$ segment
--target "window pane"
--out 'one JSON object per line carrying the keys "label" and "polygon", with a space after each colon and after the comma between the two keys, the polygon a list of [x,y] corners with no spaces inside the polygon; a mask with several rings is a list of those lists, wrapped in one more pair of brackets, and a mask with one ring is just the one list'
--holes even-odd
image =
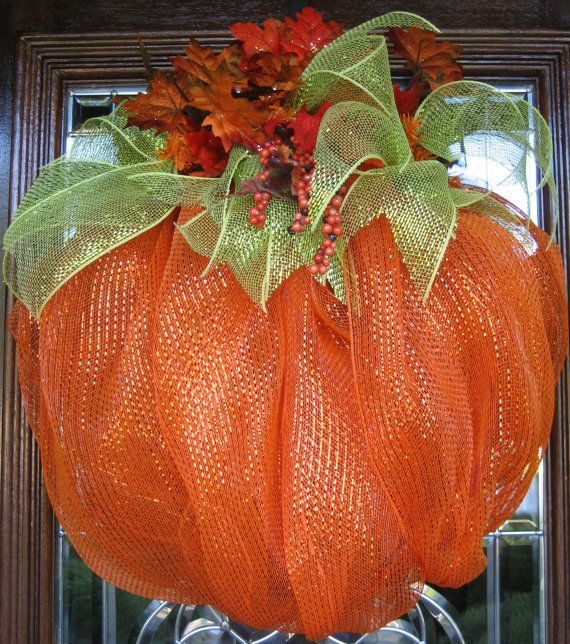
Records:
{"label": "window pane", "polygon": [[[434,588],[430,604],[427,600],[401,619],[389,625],[395,632],[370,634],[362,642],[406,642],[422,640],[430,644],[454,642],[452,632],[443,628],[455,619],[464,640],[470,644],[537,644],[545,642],[545,585],[543,508],[545,491],[544,470],[542,465],[523,502],[513,517],[495,533],[485,538],[483,546],[488,558],[488,568],[475,580],[459,589]],[[171,644],[186,633],[223,616],[208,607],[176,607],[168,603],[135,596],[115,588],[97,578],[81,561],[63,534],[59,531],[57,557],[57,644],[132,644],[141,636],[140,642]],[[144,88],[129,85],[120,87],[75,88],[67,98],[65,149],[72,144],[75,130],[88,118],[108,113],[114,108],[116,97],[132,95]],[[497,167],[472,157],[468,162],[455,168],[467,182],[496,181]],[[540,222],[539,200],[534,196],[528,206],[525,196],[502,185],[500,193],[530,213],[535,221]],[[533,88],[499,83],[500,88],[516,94],[534,103]],[[215,630],[192,639],[231,641],[221,630]],[[267,644],[279,644],[286,639],[286,635],[276,634],[266,640]],[[239,636],[256,639],[259,635],[243,629]],[[529,174],[529,185],[536,185],[536,175]],[[482,137],[477,146],[492,145]],[[529,161],[529,173],[534,173],[534,167]],[[397,636],[398,629],[406,634]],[[297,637],[296,643],[305,638]]]}
{"label": "window pane", "polygon": [[499,538],[500,562],[500,599],[501,603],[500,620],[502,638],[504,642],[540,642],[542,629],[541,618],[540,576],[541,536],[529,536],[527,537],[509,537]]}

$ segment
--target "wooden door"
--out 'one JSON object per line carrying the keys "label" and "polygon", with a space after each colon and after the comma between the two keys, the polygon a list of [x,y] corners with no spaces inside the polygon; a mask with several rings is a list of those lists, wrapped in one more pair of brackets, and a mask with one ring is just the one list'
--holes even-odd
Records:
{"label": "wooden door", "polygon": [[[64,106],[72,88],[106,88],[142,83],[144,76],[137,45],[138,36],[142,34],[156,62],[163,64],[183,47],[190,34],[217,47],[229,39],[224,26],[238,20],[259,21],[270,15],[281,16],[301,8],[305,3],[249,0],[218,0],[177,2],[173,0],[104,0],[87,4],[74,0],[4,1],[0,31],[0,180],[1,226],[4,231],[16,206],[41,166],[60,152],[65,131]],[[568,219],[570,211],[569,172],[570,4],[549,0],[521,0],[515,5],[507,0],[442,0],[378,3],[371,0],[323,0],[314,6],[350,27],[385,11],[398,9],[416,11],[446,31],[446,37],[465,46],[463,61],[467,77],[531,88],[535,102],[554,130],[555,168],[561,194],[561,220],[557,237],[568,267]],[[54,642],[55,586],[54,562],[57,539],[54,519],[42,483],[38,451],[25,422],[17,384],[13,343],[5,330],[3,337],[1,468],[0,514],[2,523],[1,552],[0,642]],[[568,411],[568,375],[565,370],[559,386],[557,412],[545,472],[545,517],[547,631],[552,644],[570,641],[570,435]],[[3,325],[13,302],[4,289],[0,314]]]}

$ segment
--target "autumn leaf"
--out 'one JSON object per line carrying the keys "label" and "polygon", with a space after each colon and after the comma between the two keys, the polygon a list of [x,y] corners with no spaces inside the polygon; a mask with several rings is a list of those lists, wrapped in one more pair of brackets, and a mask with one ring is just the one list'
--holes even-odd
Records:
{"label": "autumn leaf", "polygon": [[217,69],[209,84],[200,83],[193,87],[189,88],[189,101],[192,106],[209,113],[202,122],[204,126],[211,126],[213,134],[221,139],[224,148],[227,152],[235,142],[251,146],[264,140],[264,136],[260,129],[268,118],[268,111],[258,109],[247,99],[235,97],[233,93],[233,80],[224,62]]}
{"label": "autumn leaf", "polygon": [[176,130],[169,132],[167,139],[167,144],[163,151],[159,155],[160,158],[164,160],[170,159],[174,162],[177,172],[184,172],[190,164],[190,160],[188,156],[188,148],[185,136],[181,131]]}
{"label": "autumn leaf", "polygon": [[169,76],[165,73],[159,72],[152,79],[147,93],[139,93],[136,98],[125,101],[125,108],[131,115],[129,119],[129,125],[134,125],[142,129],[156,128],[157,132],[173,131],[188,124],[189,120],[185,108],[187,103],[180,90]]}
{"label": "autumn leaf", "polygon": [[325,22],[322,14],[310,7],[305,7],[302,11],[296,14],[296,20],[285,18],[286,32],[282,39],[282,51],[296,54],[302,62],[306,63],[320,50],[342,34],[342,25],[335,21]]}
{"label": "autumn leaf", "polygon": [[210,83],[213,76],[220,65],[225,64],[228,71],[237,79],[243,75],[239,70],[239,66],[241,55],[240,48],[236,45],[224,48],[221,52],[217,54],[209,47],[200,45],[196,40],[191,39],[184,51],[185,55],[174,58],[171,62],[176,71],[175,72],[177,78],[184,77],[187,82],[191,84],[194,78],[206,83]]}
{"label": "autumn leaf", "polygon": [[[283,120],[277,117],[268,120],[263,124],[263,129],[270,139],[274,137],[276,133],[275,131],[277,127],[282,126],[286,126]],[[292,134],[292,129],[289,133]]]}
{"label": "autumn leaf", "polygon": [[241,195],[264,191],[279,197],[290,199],[290,194],[295,194],[294,189],[294,178],[298,178],[299,175],[295,176],[296,172],[305,173],[304,168],[297,162],[290,160],[291,148],[286,145],[281,145],[277,155],[279,162],[268,169],[269,175],[267,176],[262,172],[247,180],[242,180],[240,188],[237,194]]}
{"label": "autumn leaf", "polygon": [[405,90],[402,90],[399,84],[395,83],[393,85],[393,89],[395,101],[399,115],[414,114],[419,105],[425,87],[419,82],[411,82],[409,87]]}
{"label": "autumn leaf", "polygon": [[294,60],[292,64],[282,56],[278,56],[271,53],[263,53],[248,64],[247,75],[251,84],[257,87],[267,87],[279,92],[290,92],[297,88],[299,84],[299,80],[302,70]]}
{"label": "autumn leaf", "polygon": [[214,71],[218,66],[218,58],[216,54],[211,48],[201,46],[196,40],[192,39],[184,50],[186,56],[178,56],[171,61],[171,63],[178,73],[188,74],[204,82],[209,82],[210,72]]}
{"label": "autumn leaf", "polygon": [[302,11],[296,14],[296,19],[286,18],[284,23],[273,18],[265,21],[261,27],[252,23],[236,23],[229,28],[235,38],[242,43],[245,58],[249,60],[263,53],[269,53],[276,56],[295,55],[296,59],[295,63],[306,63],[319,51],[326,45],[342,34],[342,25],[334,21],[326,22],[320,13],[309,7],[305,7]]}
{"label": "autumn leaf", "polygon": [[331,103],[323,103],[319,109],[315,114],[310,114],[306,109],[305,105],[298,111],[296,117],[288,126],[294,131],[295,142],[298,150],[302,152],[312,152],[316,144],[319,128],[324,115],[331,105]]}
{"label": "autumn leaf", "polygon": [[405,58],[407,62],[407,68],[424,81],[432,90],[445,83],[461,79],[464,75],[461,65],[456,62],[462,52],[462,47],[448,42],[437,42],[435,33],[416,28],[410,27],[407,29],[395,28],[388,31],[388,37],[394,45],[394,53]]}
{"label": "autumn leaf", "polygon": [[208,176],[220,176],[227,163],[227,155],[220,140],[208,128],[200,128],[194,132],[191,128],[183,128],[168,133],[166,146],[158,156],[163,160],[172,159],[178,173]]}
{"label": "autumn leaf", "polygon": [[403,127],[415,161],[435,160],[437,157],[426,149],[420,145],[420,139],[418,132],[421,125],[420,121],[412,116],[408,115],[403,115],[401,118],[401,122]]}
{"label": "autumn leaf", "polygon": [[264,21],[262,27],[252,23],[235,23],[230,26],[230,31],[236,39],[242,43],[244,53],[248,58],[255,55],[266,52],[271,54],[278,55],[282,53],[281,44],[281,40],[284,30],[284,26],[282,22],[273,18]]}
{"label": "autumn leaf", "polygon": [[264,21],[262,28],[252,23],[236,23],[230,27],[233,34],[242,44],[242,54],[239,69],[247,77],[247,85],[251,88],[268,88],[263,95],[263,102],[268,103],[283,99],[285,93],[290,92],[297,88],[302,70],[297,63],[297,56],[289,54],[284,56],[281,45],[281,39],[285,31],[284,23],[274,19]]}
{"label": "autumn leaf", "polygon": [[235,44],[226,47],[221,50],[218,55],[218,59],[219,65],[224,64],[229,71],[235,78],[237,82],[243,77],[243,73],[240,69],[240,63],[242,56],[242,48],[239,44]]}
{"label": "autumn leaf", "polygon": [[185,138],[188,149],[188,157],[194,166],[200,166],[204,175],[215,177],[220,175],[227,164],[228,156],[222,144],[221,139],[217,137],[209,130],[202,127],[196,132],[187,134]]}
{"label": "autumn leaf", "polygon": [[265,188],[265,182],[260,173],[259,173],[250,179],[242,179],[239,189],[235,194],[239,196],[250,194],[254,194],[256,192],[262,192]]}

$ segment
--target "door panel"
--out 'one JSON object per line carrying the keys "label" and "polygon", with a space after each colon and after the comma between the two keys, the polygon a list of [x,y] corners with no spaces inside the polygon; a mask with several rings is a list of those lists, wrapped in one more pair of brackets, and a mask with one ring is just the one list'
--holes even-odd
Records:
{"label": "door panel", "polygon": [[[414,637],[424,640],[426,644],[447,643],[461,639],[472,644],[497,644],[516,641],[520,644],[539,644],[546,641],[546,584],[544,512],[545,490],[545,467],[540,468],[518,512],[498,530],[485,538],[484,545],[489,562],[487,570],[477,579],[459,590],[435,589],[431,597],[437,607],[450,613],[457,626],[446,633],[430,612],[431,604],[421,604],[412,614],[390,625],[391,631],[374,634],[375,640],[397,641],[397,630],[402,643]],[[78,557],[62,531],[58,531],[56,551],[56,644],[80,644],[100,641],[104,644],[129,644],[139,639],[157,644],[173,644],[192,628],[198,612],[189,607],[179,607],[157,601],[149,601],[114,588],[91,573]],[[64,101],[65,130],[62,139],[62,151],[68,150],[73,143],[74,133],[87,118],[109,113],[113,108],[112,100],[144,90],[144,85],[123,84],[110,87],[77,87],[69,89]],[[534,85],[510,81],[495,81],[495,86],[535,104]],[[463,176],[471,183],[493,173],[495,168],[476,166],[462,169]],[[541,204],[536,194],[531,204],[531,214],[536,223],[542,223]],[[515,204],[520,195],[506,193],[502,194]],[[267,639],[267,644],[276,643],[280,635]],[[526,208],[526,198],[522,199],[519,207]],[[416,619],[421,610],[421,620]]]}
{"label": "door panel", "polygon": [[[42,484],[37,449],[25,424],[16,382],[13,347],[10,339],[4,336],[2,478],[2,600],[0,604],[0,622],[7,642],[51,642],[54,634],[55,597],[54,548],[66,548],[62,539],[55,536],[54,522]],[[31,35],[20,38],[17,59],[10,178],[10,206],[12,211],[41,166],[60,151],[70,121],[64,108],[69,91],[78,89],[130,87],[141,82],[143,75],[137,44],[138,34],[94,33],[79,35]],[[500,568],[503,576],[488,574],[449,598],[470,619],[492,624],[493,633],[487,631],[488,642],[499,642],[497,629],[510,635],[502,641],[524,641],[518,633],[535,627],[522,619],[525,608],[515,596],[533,575],[540,578],[540,542],[546,542],[547,593],[535,598],[532,589],[525,601],[548,605],[549,613],[544,619],[552,643],[563,642],[569,630],[568,613],[569,599],[568,501],[570,497],[568,463],[568,379],[566,371],[559,386],[557,415],[544,478],[544,506],[535,522],[532,512],[516,521],[532,521],[536,526],[517,536],[504,533],[489,538],[492,565]],[[564,178],[568,176],[568,66],[570,62],[570,38],[563,33],[525,32],[520,33],[490,32],[448,31],[446,37],[465,45],[464,63],[468,77],[495,82],[510,83],[530,88],[539,108],[551,122],[555,136],[556,172],[561,190],[562,219],[558,234],[565,261],[568,257],[568,186]],[[142,34],[155,60],[165,65],[168,56],[179,51],[188,39],[188,31]],[[213,45],[226,44],[226,31],[197,31],[192,34]],[[490,592],[519,608],[519,626],[497,602],[486,602]],[[108,614],[100,626],[92,623],[92,642],[101,641],[102,633],[112,634],[112,615]],[[92,603],[111,606],[113,591],[105,586],[92,592]],[[376,6],[360,18],[347,11],[348,23],[353,24],[374,14]],[[478,601],[484,617],[472,615]],[[520,571],[530,566],[533,572],[522,579]],[[133,600],[132,610],[140,610],[139,600]],[[225,24],[227,18],[216,18],[218,27]],[[237,11],[227,21],[244,17]],[[426,11],[425,15],[437,23],[437,17]],[[508,528],[524,527],[530,524],[516,523]],[[6,297],[7,309],[13,303]],[[262,15],[271,13],[269,5]]]}

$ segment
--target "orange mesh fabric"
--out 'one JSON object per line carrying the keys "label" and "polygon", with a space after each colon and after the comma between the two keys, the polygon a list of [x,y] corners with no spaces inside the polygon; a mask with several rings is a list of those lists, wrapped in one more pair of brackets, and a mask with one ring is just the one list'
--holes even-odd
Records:
{"label": "orange mesh fabric", "polygon": [[200,277],[208,260],[196,254],[174,228],[172,218],[98,260],[67,283],[46,306],[38,328],[22,305],[17,305],[10,322],[17,341],[21,383],[31,425],[40,444],[45,478],[56,513],[80,555],[103,578],[134,593],[180,602],[213,604],[234,619],[256,627],[301,632],[314,639],[339,631],[364,632],[381,626],[408,610],[424,580],[457,587],[483,570],[482,536],[508,518],[523,498],[546,445],[553,415],[554,388],[567,348],[565,288],[560,254],[534,226],[535,248],[517,242],[511,233],[488,219],[463,210],[456,239],[451,242],[426,305],[422,304],[403,266],[386,219],[377,219],[352,239],[346,265],[347,305],[341,304],[301,268],[270,297],[267,315],[247,297],[226,266]]}

